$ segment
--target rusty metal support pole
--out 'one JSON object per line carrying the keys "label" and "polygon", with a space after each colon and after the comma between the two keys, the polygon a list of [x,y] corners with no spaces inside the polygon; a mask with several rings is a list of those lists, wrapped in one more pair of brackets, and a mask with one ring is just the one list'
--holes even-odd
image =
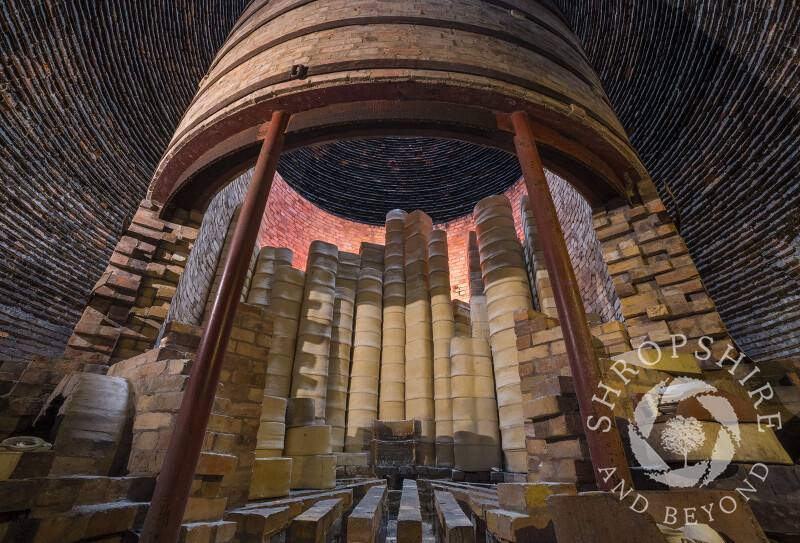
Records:
{"label": "rusty metal support pole", "polygon": [[223,362],[253,249],[264,212],[284,140],[284,133],[289,116],[281,110],[273,114],[233,236],[221,278],[218,293],[196,354],[175,425],[140,538],[141,543],[173,543],[178,540],[179,534],[215,397]]}
{"label": "rusty metal support pole", "polygon": [[[515,134],[515,145],[540,238],[560,321],[582,421],[597,482],[601,490],[610,490],[624,479],[627,486],[632,487],[632,480],[613,412],[607,406],[592,400],[593,395],[604,396],[598,385],[602,379],[599,362],[594,349],[593,338],[563,234],[538,152],[530,122],[525,112],[515,112],[512,117]],[[598,469],[617,468],[612,476]],[[588,426],[595,427],[602,420],[598,428],[594,430]]]}

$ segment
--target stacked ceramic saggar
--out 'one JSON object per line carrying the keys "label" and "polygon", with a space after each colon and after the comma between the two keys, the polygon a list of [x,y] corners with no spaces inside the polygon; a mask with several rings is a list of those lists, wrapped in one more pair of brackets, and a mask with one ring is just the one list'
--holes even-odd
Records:
{"label": "stacked ceramic saggar", "polygon": [[530,288],[521,245],[517,236],[510,202],[506,196],[493,196],[478,203],[475,208],[474,216],[489,319],[490,342],[493,361],[504,460],[506,471],[525,473],[527,468],[522,410],[522,402],[514,317],[515,310],[533,310]]}
{"label": "stacked ceramic saggar", "polygon": [[447,236],[445,230],[432,230],[429,235],[429,267],[433,346],[433,365],[436,445],[436,465],[440,467],[453,467],[453,441],[452,400],[450,381],[451,366],[450,355],[450,343],[455,334],[455,323],[450,292],[450,274],[448,256]]}
{"label": "stacked ceramic saggar", "polygon": [[265,246],[259,251],[247,299],[248,304],[264,307],[268,307],[269,303],[274,275],[276,269],[282,266],[291,266],[293,261],[293,251],[287,248],[280,248]]}
{"label": "stacked ceramic saggar", "polygon": [[472,337],[480,337],[488,340],[489,336],[489,329],[488,314],[482,274],[476,233],[472,230],[469,234],[468,249],[468,259],[470,283],[470,321],[472,333]]}
{"label": "stacked ceramic saggar", "polygon": [[461,300],[452,300],[452,309],[455,326],[455,337],[472,337],[471,312],[469,304]]}
{"label": "stacked ceramic saggar", "polygon": [[378,412],[379,379],[381,354],[383,267],[384,255],[383,246],[374,244],[361,243],[361,267],[356,295],[352,361],[349,387],[345,452],[360,452],[368,449],[372,438],[372,428]]}
{"label": "stacked ceramic saggar", "polygon": [[274,315],[272,344],[267,357],[267,362],[265,394],[286,398],[290,395],[294,359],[300,312],[304,293],[305,272],[288,266],[281,266],[275,270],[272,282],[272,290],[270,296],[270,310]]}
{"label": "stacked ceramic saggar", "polygon": [[491,350],[487,341],[482,338],[457,338],[451,340],[451,380],[453,403],[453,421],[455,448],[455,468],[462,471],[480,472],[502,467],[497,407],[492,366]]}
{"label": "stacked ceramic saggar", "polygon": [[346,422],[347,397],[348,393],[352,344],[355,297],[360,261],[360,255],[339,251],[334,307],[333,323],[329,356],[329,366],[325,414],[325,423],[332,426],[332,445],[334,453],[343,451]]}
{"label": "stacked ceramic saggar", "polygon": [[406,286],[405,281],[404,228],[406,213],[400,209],[388,212],[386,219],[386,234],[383,303],[383,327],[379,406],[379,416],[381,420],[403,420],[405,416],[405,343],[406,339],[405,308],[405,300]]}
{"label": "stacked ceramic saggar", "polygon": [[334,245],[319,241],[315,241],[310,244],[306,270],[305,289],[301,308],[292,378],[292,397],[314,398],[315,402],[316,417],[324,421],[328,373],[330,344],[333,321],[335,294],[335,282],[338,263],[338,248]]}
{"label": "stacked ceramic saggar", "polygon": [[406,341],[405,356],[406,360],[405,377],[406,418],[415,420],[417,447],[415,457],[418,465],[435,466],[435,411],[433,395],[433,349],[429,287],[428,236],[432,229],[432,222],[429,216],[418,210],[409,214],[405,219],[404,238],[406,286]]}
{"label": "stacked ceramic saggar", "polygon": [[333,451],[338,452],[343,451],[346,422],[346,415],[350,370],[353,330],[355,293],[350,289],[343,287],[337,287],[334,305],[334,313],[329,356],[329,368],[326,397],[325,422],[332,426],[332,437]]}
{"label": "stacked ceramic saggar", "polygon": [[283,496],[288,494],[290,487],[292,459],[281,457],[283,451],[286,427],[285,422],[287,402],[286,398],[264,395],[262,403],[261,420],[257,436],[256,457],[253,467],[253,476],[250,489],[250,499],[259,499]]}
{"label": "stacked ceramic saggar", "polygon": [[320,489],[331,488],[335,487],[336,457],[332,454],[331,431],[331,426],[316,424],[318,409],[313,398],[289,398],[286,417],[286,431],[284,456],[292,458],[291,489]]}
{"label": "stacked ceramic saggar", "polygon": [[545,262],[540,239],[530,203],[530,199],[528,195],[520,197],[520,207],[524,236],[524,254],[527,266],[530,284],[534,286],[533,304],[535,309],[544,313],[553,319],[558,317],[554,296]]}

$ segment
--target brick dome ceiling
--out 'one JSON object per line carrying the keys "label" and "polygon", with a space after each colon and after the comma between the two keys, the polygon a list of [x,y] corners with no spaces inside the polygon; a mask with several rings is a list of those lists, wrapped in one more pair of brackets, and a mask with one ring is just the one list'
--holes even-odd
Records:
{"label": "brick dome ceiling", "polygon": [[[195,90],[227,34],[249,1],[179,0],[159,3],[118,0],[103,2],[9,0],[0,4],[0,205],[0,360],[36,353],[59,353],[138,200],[144,197],[151,176]],[[746,0],[724,3],[713,0],[555,1],[582,43],[617,112],[674,217],[732,335],[754,356],[791,346],[800,353],[800,310],[796,301],[800,287],[800,179],[798,106],[800,5],[792,0]],[[20,340],[13,330],[29,328],[22,336]]]}
{"label": "brick dome ceiling", "polygon": [[470,214],[475,204],[483,198],[506,191],[522,176],[517,157],[504,151],[460,141],[435,138],[385,137],[380,138],[340,141],[285,153],[280,160],[278,171],[290,186],[317,206],[340,217],[368,224],[382,225],[389,210],[400,208],[409,210],[422,209],[437,223],[448,221]]}

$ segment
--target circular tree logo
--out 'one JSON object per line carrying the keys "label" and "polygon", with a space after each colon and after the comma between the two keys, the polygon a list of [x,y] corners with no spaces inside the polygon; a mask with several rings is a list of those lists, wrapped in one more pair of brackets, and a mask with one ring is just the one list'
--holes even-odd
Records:
{"label": "circular tree logo", "polygon": [[[722,474],[734,457],[736,446],[742,441],[735,412],[729,401],[720,395],[715,387],[705,382],[689,378],[676,378],[662,381],[646,392],[634,411],[635,422],[629,426],[629,436],[632,450],[638,463],[647,470],[647,475],[654,480],[672,487],[688,488],[705,486]],[[709,413],[716,424],[706,424],[694,417],[674,416],[665,421],[658,421],[662,406],[673,406],[692,397]],[[680,464],[682,459],[682,466],[671,468],[669,462]]]}

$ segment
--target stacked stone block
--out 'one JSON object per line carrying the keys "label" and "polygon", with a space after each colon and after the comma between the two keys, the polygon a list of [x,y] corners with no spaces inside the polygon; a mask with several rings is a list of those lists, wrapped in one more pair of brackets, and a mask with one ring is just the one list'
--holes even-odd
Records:
{"label": "stacked stone block", "polygon": [[272,345],[267,360],[267,374],[265,394],[285,398],[290,397],[293,368],[293,364],[297,343],[297,335],[303,298],[305,279],[305,272],[285,265],[276,270],[273,278],[269,309],[274,315],[274,329]]}
{"label": "stacked stone block", "polygon": [[634,207],[624,206],[608,211],[597,211],[594,216],[594,226],[603,248],[603,255],[620,301],[633,348],[648,340],[662,346],[672,345],[671,334],[684,334],[688,339],[687,345],[680,349],[693,353],[701,336],[713,337],[712,356],[706,364],[711,366],[725,354],[732,342],[712,300],[709,296],[684,243],[660,200],[654,197],[642,205]]}
{"label": "stacked stone block", "polygon": [[432,230],[429,235],[429,257],[430,291],[433,341],[433,364],[436,446],[436,465],[440,467],[453,467],[453,407],[450,380],[451,367],[450,354],[450,343],[456,332],[454,315],[450,294],[450,274],[448,260],[447,236],[445,230]]}
{"label": "stacked stone block", "polygon": [[335,283],[338,264],[338,249],[334,245],[315,240],[310,246],[306,270],[304,294],[300,313],[291,387],[292,397],[306,397],[315,399],[316,417],[322,421],[325,417],[325,402],[326,398],[330,348],[335,296]]}
{"label": "stacked stone block", "polygon": [[523,248],[530,284],[533,288],[533,304],[535,309],[553,318],[558,318],[554,295],[550,282],[547,268],[542,251],[540,239],[528,196],[521,196],[520,203],[524,241]]}
{"label": "stacked stone block", "polygon": [[435,412],[433,392],[433,349],[429,284],[428,237],[432,229],[432,222],[429,216],[418,210],[409,214],[405,219],[404,240],[406,287],[406,359],[405,380],[406,418],[415,420],[419,432],[416,436],[417,444],[416,460],[419,465],[435,466]]}
{"label": "stacked stone block", "polygon": [[130,225],[112,253],[107,268],[90,293],[88,305],[68,342],[62,358],[89,363],[110,364],[141,353],[153,347],[166,317],[172,298],[198,232],[200,214],[179,213],[171,222],[158,218],[160,207],[149,200],[143,200]]}
{"label": "stacked stone block", "polygon": [[361,247],[361,267],[356,295],[352,361],[350,375],[345,446],[346,452],[360,452],[368,449],[371,438],[371,428],[378,415],[379,380],[381,356],[383,277],[384,255],[383,246],[373,244],[363,243]]}
{"label": "stacked stone block", "polygon": [[282,266],[292,266],[294,252],[287,248],[272,247],[264,246],[258,253],[255,267],[247,297],[247,303],[251,305],[256,305],[262,307],[268,307],[271,293],[275,270]]}
{"label": "stacked stone block", "polygon": [[[525,402],[522,413],[525,418],[526,444],[529,482],[547,481],[576,483],[582,488],[593,488],[594,477],[572,383],[569,361],[559,321],[539,312],[522,309],[514,314],[519,360],[519,372],[523,389],[530,391],[530,400]],[[631,350],[624,324],[616,321],[592,326],[592,334],[595,339],[596,354],[600,358],[606,358]]]}
{"label": "stacked stone block", "polygon": [[532,302],[522,248],[516,234],[511,206],[507,196],[493,196],[476,204],[474,215],[489,319],[490,342],[494,364],[496,390],[505,466],[508,472],[526,472],[525,447],[522,413],[522,399],[514,323],[514,312],[521,309],[532,310]]}
{"label": "stacked stone block", "polygon": [[404,234],[406,213],[400,209],[388,212],[386,219],[383,307],[383,327],[379,409],[379,417],[383,420],[401,420],[405,418],[405,349],[406,333],[405,310],[406,296]]}
{"label": "stacked stone block", "polygon": [[292,459],[291,480],[290,485],[292,489],[325,489],[334,487],[336,476],[336,458],[332,453],[331,426],[316,424],[318,411],[313,398],[290,398],[288,405],[286,423],[287,428],[284,452],[284,456]]}
{"label": "stacked stone block", "polygon": [[571,375],[557,375],[531,385],[531,394],[534,399],[527,402],[524,407],[524,414],[526,421],[528,460],[528,482],[560,482],[573,483],[584,489],[593,489],[595,478],[582,424]]}
{"label": "stacked stone block", "polygon": [[493,468],[501,468],[503,464],[501,456],[499,424],[490,346],[486,340],[481,338],[463,338],[457,337],[452,340],[450,347],[452,365],[451,372],[454,440],[455,444],[454,467],[460,471],[475,472],[489,471]]}
{"label": "stacked stone block", "polygon": [[[217,398],[209,420],[201,459],[183,522],[221,522],[225,509],[245,505],[249,494],[260,422],[265,376],[265,363],[270,344],[272,329],[271,314],[259,308],[240,303],[217,391]],[[132,383],[136,396],[136,414],[134,418],[131,452],[128,462],[128,473],[133,476],[156,476],[161,469],[192,364],[191,358],[199,343],[200,332],[198,328],[171,322],[167,327],[160,347],[109,367],[109,375],[126,378]]]}

